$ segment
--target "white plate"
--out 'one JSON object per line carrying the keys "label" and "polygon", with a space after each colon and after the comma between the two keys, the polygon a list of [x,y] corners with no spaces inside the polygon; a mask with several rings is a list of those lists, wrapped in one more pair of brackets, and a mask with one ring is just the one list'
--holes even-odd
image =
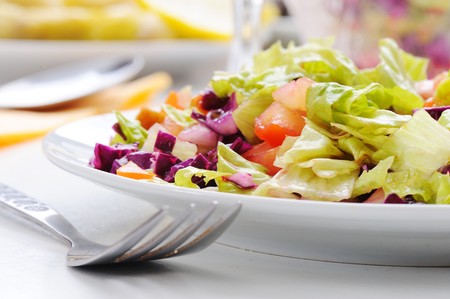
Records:
{"label": "white plate", "polygon": [[55,41],[33,40],[10,40],[0,39],[0,84],[19,78],[28,74],[76,60],[102,55],[119,54],[142,55],[147,62],[142,74],[143,75],[158,71],[166,71],[174,77],[175,81],[179,78],[189,78],[192,85],[208,82],[214,70],[224,69],[228,53],[229,43],[195,40],[165,40],[143,41]]}
{"label": "white plate", "polygon": [[74,174],[106,187],[133,195],[159,205],[184,205],[192,201],[202,204],[216,200],[224,204],[232,204],[237,201],[242,201],[243,208],[235,223],[231,227],[220,239],[220,243],[255,251],[284,256],[316,260],[366,264],[422,266],[450,266],[450,206],[424,205],[394,205],[321,202],[245,196],[184,188],[173,186],[156,184],[128,179],[90,168],[88,162],[93,152],[93,147],[96,142],[107,143],[112,134],[111,125],[116,121],[111,113],[84,119],[63,126],[50,133],[44,140],[43,147],[48,158],[58,166]]}

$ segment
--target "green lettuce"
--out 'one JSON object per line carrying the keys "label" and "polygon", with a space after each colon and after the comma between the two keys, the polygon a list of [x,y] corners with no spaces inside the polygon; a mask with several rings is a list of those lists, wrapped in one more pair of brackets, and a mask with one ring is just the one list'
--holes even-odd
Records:
{"label": "green lettuce", "polygon": [[450,105],[450,78],[448,75],[448,77],[440,82],[438,86],[435,94],[434,101],[437,105],[443,106]]}
{"label": "green lettuce", "polygon": [[128,143],[126,144],[139,143],[139,148],[143,146],[147,138],[148,134],[147,130],[140,125],[139,121],[134,121],[127,119],[120,111],[115,111],[114,113],[118,121],[121,130],[124,135],[126,140],[124,140],[118,133],[111,139],[110,144],[121,143]]}
{"label": "green lettuce", "polygon": [[[244,158],[224,144],[219,142],[217,149],[218,153],[218,158],[217,171],[221,173],[227,173],[231,174],[240,173],[246,173],[251,175],[255,184],[259,185],[266,181],[270,179],[270,176],[266,174],[266,168],[260,164],[249,161]],[[235,193],[248,194],[252,192],[251,190],[242,189],[231,182],[220,180],[218,180],[217,183],[219,191],[226,192]]]}
{"label": "green lettuce", "polygon": [[354,197],[371,192],[373,190],[383,187],[385,184],[387,175],[390,168],[394,160],[394,157],[388,157],[378,163],[375,167],[368,171],[363,171],[360,175],[356,181],[354,188],[352,192],[352,197]]}
{"label": "green lettuce", "polygon": [[415,81],[425,80],[427,76],[428,59],[417,57],[403,51],[393,39],[381,39],[379,42],[379,54],[381,62],[375,69],[375,73],[371,74],[372,79],[386,87],[388,93],[392,94],[393,100],[392,106],[395,112],[405,114],[410,114],[414,109],[423,107],[423,99],[416,93],[414,86]]}
{"label": "green lettuce", "polygon": [[174,180],[175,185],[185,187],[196,189],[200,188],[198,185],[192,182],[192,178],[195,177],[203,178],[204,182],[207,183],[214,179],[217,183],[222,181],[222,177],[231,175],[231,173],[220,172],[216,171],[200,169],[192,166],[188,166],[188,167],[178,170],[175,175]]}
{"label": "green lettuce", "polygon": [[438,120],[438,123],[449,130],[450,130],[450,109],[448,109],[444,111],[443,112]]}
{"label": "green lettuce", "polygon": [[427,203],[446,204],[450,204],[450,175],[448,174],[444,174],[437,172],[435,172],[430,179],[430,184],[435,194],[434,201]]}
{"label": "green lettuce", "polygon": [[199,122],[196,121],[196,120],[191,117],[192,110],[190,109],[183,109],[185,110],[178,109],[170,105],[166,104],[164,104],[163,106],[162,104],[162,109],[170,119],[171,119],[179,125],[183,127],[189,127]]}
{"label": "green lettuce", "polygon": [[321,134],[307,124],[303,129],[302,133],[299,137],[294,139],[290,138],[286,139],[279,151],[275,160],[274,165],[283,168],[290,164],[304,162],[316,158],[334,158],[343,157],[344,153],[338,149],[332,140],[326,136]]}
{"label": "green lettuce", "polygon": [[375,147],[380,147],[384,142],[388,135],[394,132],[412,117],[408,115],[400,115],[388,110],[378,108],[381,106],[390,106],[392,98],[386,93],[381,85],[374,83],[362,88],[341,85],[336,83],[315,83],[309,89],[307,95],[307,113],[308,121],[325,130],[332,131],[337,129],[354,136]]}
{"label": "green lettuce", "polygon": [[416,112],[410,120],[398,130],[389,137],[381,149],[374,154],[374,158],[379,161],[394,155],[395,159],[392,169],[395,171],[408,170],[416,171],[423,174],[426,180],[435,171],[442,166],[447,164],[450,159],[450,131],[442,126],[435,120],[423,109]]}
{"label": "green lettuce", "polygon": [[357,163],[350,161],[330,159],[313,159],[307,162],[295,164],[291,164],[279,172],[270,180],[262,184],[254,191],[253,195],[266,196],[270,196],[275,193],[284,195],[297,194],[306,199],[326,201],[338,201],[350,198],[354,185],[359,173],[359,166]]}

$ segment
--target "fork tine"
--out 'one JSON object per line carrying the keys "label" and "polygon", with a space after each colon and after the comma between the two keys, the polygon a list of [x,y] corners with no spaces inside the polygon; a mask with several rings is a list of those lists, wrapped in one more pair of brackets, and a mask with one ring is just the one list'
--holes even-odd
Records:
{"label": "fork tine", "polygon": [[179,227],[185,220],[191,216],[194,211],[195,204],[191,204],[189,208],[179,217],[167,226],[160,232],[155,236],[140,246],[132,249],[121,256],[120,256],[114,261],[115,263],[122,262],[130,262],[134,261],[139,257],[145,254],[157,246],[163,241]]}
{"label": "fork tine", "polygon": [[242,203],[238,201],[234,208],[229,211],[218,220],[210,226],[203,231],[200,235],[193,240],[179,248],[177,248],[170,252],[159,258],[167,258],[175,256],[179,256],[196,252],[203,250],[211,244],[220,237],[225,230],[231,225],[239,213],[242,207]]}
{"label": "fork tine", "polygon": [[137,261],[143,261],[159,259],[163,257],[167,254],[173,251],[182,244],[198,230],[204,223],[212,214],[217,207],[218,203],[215,200],[208,210],[196,218],[189,226],[184,229],[169,242],[160,247],[141,256]]}
{"label": "fork tine", "polygon": [[[163,208],[154,213],[151,217],[117,242],[110,246],[105,248],[103,252],[97,255],[93,256],[91,261],[88,261],[89,264],[95,264],[108,263],[116,259],[117,257],[122,255],[139,242],[143,238],[147,235],[149,231],[155,227],[163,218],[166,213],[167,213],[167,209]],[[77,260],[68,260],[68,264],[76,265]],[[83,263],[86,264],[86,261]]]}

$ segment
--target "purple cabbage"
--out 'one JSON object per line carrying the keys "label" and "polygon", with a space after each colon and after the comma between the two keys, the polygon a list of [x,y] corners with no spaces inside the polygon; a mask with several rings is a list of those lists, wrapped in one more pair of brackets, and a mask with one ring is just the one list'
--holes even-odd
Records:
{"label": "purple cabbage", "polygon": [[217,142],[219,141],[219,135],[215,132],[206,126],[201,124],[195,124],[185,129],[179,133],[178,137],[180,140],[187,141],[192,143],[197,144],[200,150],[204,149],[208,150],[217,146]]}
{"label": "purple cabbage", "polygon": [[130,161],[134,162],[137,165],[143,169],[150,169],[154,161],[154,155],[155,154],[141,151],[136,151],[138,152],[134,152],[130,153],[123,157],[119,159],[114,160],[110,172],[115,174],[118,171],[116,170]]}
{"label": "purple cabbage", "polygon": [[154,146],[155,150],[165,153],[171,153],[175,145],[176,141],[176,137],[168,133],[164,132],[160,130],[161,131],[158,131]]}
{"label": "purple cabbage", "polygon": [[227,102],[229,98],[221,98],[216,95],[212,90],[208,90],[210,91],[207,91],[202,95],[201,108],[207,111],[218,109],[222,108]]}
{"label": "purple cabbage", "polygon": [[232,135],[238,133],[239,131],[235,123],[233,118],[232,113],[237,107],[236,97],[234,93],[221,108],[211,109],[206,115],[193,111],[191,117],[209,128],[214,131],[218,134],[224,136]]}
{"label": "purple cabbage", "polygon": [[430,114],[430,116],[436,120],[438,120],[442,114],[445,110],[450,109],[450,106],[441,106],[437,107],[430,107],[422,108]]}
{"label": "purple cabbage", "polygon": [[170,170],[172,166],[173,166],[181,162],[182,161],[175,156],[171,154],[159,152],[155,152],[154,155],[154,161],[152,165],[152,168],[155,174],[159,176],[160,178],[164,178]]}
{"label": "purple cabbage", "polygon": [[387,204],[406,204],[407,202],[405,201],[400,197],[396,194],[390,194],[385,198],[384,203]]}
{"label": "purple cabbage", "polygon": [[385,204],[413,204],[417,203],[411,195],[408,195],[404,197],[406,198],[402,198],[396,194],[392,193],[387,196],[386,197],[384,201]]}
{"label": "purple cabbage", "polygon": [[441,169],[440,167],[438,171],[443,174],[450,174],[450,164],[446,164],[448,165],[442,166]]}
{"label": "purple cabbage", "polygon": [[120,125],[119,122],[116,122],[112,127],[112,128],[122,139],[126,141],[127,139],[126,135],[124,134]]}
{"label": "purple cabbage", "polygon": [[241,155],[249,150],[253,148],[253,146],[242,138],[241,137],[237,137],[230,146],[231,149],[237,153]]}
{"label": "purple cabbage", "polygon": [[114,161],[123,157],[129,154],[129,153],[138,151],[138,144],[116,144],[112,146],[96,143],[94,150],[94,156],[90,159],[89,165],[97,169],[105,171],[110,172]]}
{"label": "purple cabbage", "polygon": [[177,171],[186,167],[191,166],[201,169],[203,169],[208,170],[211,164],[211,163],[203,154],[199,154],[192,158],[191,158],[179,163],[172,166],[164,178],[165,181],[170,182],[174,182],[174,178]]}

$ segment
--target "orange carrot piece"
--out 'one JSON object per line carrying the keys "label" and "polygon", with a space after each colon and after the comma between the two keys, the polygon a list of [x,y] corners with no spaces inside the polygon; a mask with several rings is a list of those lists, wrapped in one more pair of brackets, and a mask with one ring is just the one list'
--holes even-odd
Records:
{"label": "orange carrot piece", "polygon": [[158,123],[162,123],[164,120],[165,116],[163,112],[156,111],[145,107],[142,107],[139,112],[136,118],[144,128],[148,130],[153,124]]}
{"label": "orange carrot piece", "polygon": [[117,169],[116,173],[117,175],[129,178],[136,179],[152,179],[155,175],[153,172],[147,171],[143,169],[133,162],[129,161],[124,165]]}
{"label": "orange carrot piece", "polygon": [[178,95],[176,91],[170,91],[164,103],[174,107],[178,109],[185,109],[180,104]]}

